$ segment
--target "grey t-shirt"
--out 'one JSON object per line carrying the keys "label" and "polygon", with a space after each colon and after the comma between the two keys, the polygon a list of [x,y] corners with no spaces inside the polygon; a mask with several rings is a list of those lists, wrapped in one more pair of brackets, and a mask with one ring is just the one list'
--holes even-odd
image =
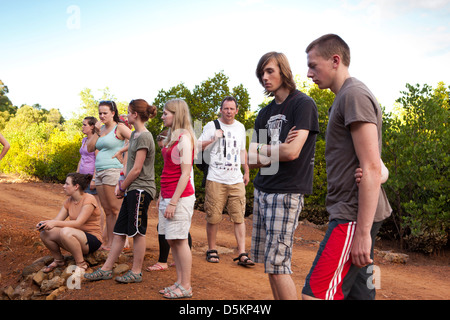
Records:
{"label": "grey t-shirt", "polygon": [[154,200],[156,191],[154,168],[155,152],[155,146],[153,137],[151,133],[147,131],[142,132],[139,136],[135,138],[136,133],[137,132],[133,131],[129,141],[129,145],[127,163],[127,174],[133,168],[135,161],[137,151],[144,148],[147,149],[147,154],[141,171],[139,175],[130,185],[127,190],[135,190],[140,189],[145,191],[149,193]]}
{"label": "grey t-shirt", "polygon": [[[355,122],[368,122],[377,124],[379,149],[381,155],[382,136],[381,132],[382,122],[382,114],[381,109],[376,99],[367,87],[360,81],[354,78],[349,78],[345,82],[336,96],[332,106],[329,110],[329,120],[326,133],[326,145],[325,156],[327,168],[327,174],[328,190],[326,204],[327,210],[330,215],[330,220],[341,219],[356,221],[358,210],[358,188],[355,182],[354,174],[359,162],[354,147],[349,125]],[[376,222],[386,219],[392,211],[385,193],[382,187],[374,220]]]}

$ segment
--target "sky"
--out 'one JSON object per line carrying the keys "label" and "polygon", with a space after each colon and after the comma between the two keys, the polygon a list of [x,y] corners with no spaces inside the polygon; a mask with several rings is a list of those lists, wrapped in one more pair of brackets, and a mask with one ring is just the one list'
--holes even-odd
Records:
{"label": "sky", "polygon": [[440,80],[450,86],[450,0],[275,0],[196,0],[192,1],[170,0],[158,1],[130,0],[124,1],[30,0],[0,1],[0,78],[9,89],[8,96],[15,106],[39,104],[45,109],[58,108],[66,118],[79,110],[81,103],[79,93],[86,88],[91,89],[96,99],[101,98],[101,92],[107,86],[119,102],[142,98],[151,103],[159,91],[184,83],[190,90],[222,70],[229,79],[230,88],[242,84],[249,91],[252,108],[256,108],[264,99],[263,89],[255,75],[256,66],[261,56],[270,51],[284,52],[288,58],[293,73],[306,80],[307,69],[305,49],[309,43],[324,34],[333,33],[340,35],[351,48],[350,74],[364,82],[386,109],[390,110],[408,84],[427,84],[435,87]]}

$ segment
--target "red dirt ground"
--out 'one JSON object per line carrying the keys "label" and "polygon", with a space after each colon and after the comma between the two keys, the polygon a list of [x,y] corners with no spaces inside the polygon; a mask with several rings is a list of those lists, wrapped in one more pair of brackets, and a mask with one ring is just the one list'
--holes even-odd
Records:
{"label": "red dirt ground", "polygon": [[[10,176],[0,175],[0,290],[10,285],[15,287],[20,279],[23,268],[39,258],[49,254],[48,250],[42,246],[37,232],[34,227],[38,221],[53,218],[58,212],[65,197],[60,184],[26,181]],[[219,229],[218,245],[226,249],[230,249],[230,253],[222,253],[220,263],[214,265],[205,261],[206,242],[204,212],[196,211],[193,218],[191,232],[193,243],[193,259],[192,276],[193,298],[185,301],[200,300],[273,300],[268,279],[261,264],[251,268],[238,267],[232,259],[237,256],[235,248],[236,244],[233,232],[233,227],[226,216]],[[416,253],[409,253],[409,261],[405,264],[395,264],[385,261],[377,255],[374,262],[380,269],[380,288],[377,292],[377,300],[446,300],[450,299],[449,252],[443,252],[438,256],[427,256]],[[170,270],[155,272],[143,272],[143,282],[139,284],[120,285],[113,280],[91,283],[83,282],[80,290],[67,290],[58,297],[59,300],[165,300],[157,291],[173,283],[176,279],[175,268],[171,266]],[[304,281],[325,232],[308,223],[301,223],[297,229],[292,266],[294,272],[292,277],[296,284],[299,298]],[[153,201],[149,215],[147,238],[147,252],[143,267],[155,263],[158,256],[157,227],[157,215]],[[246,219],[247,231],[247,248],[250,248],[251,219]],[[377,246],[378,250],[389,250],[393,247],[379,241]]]}

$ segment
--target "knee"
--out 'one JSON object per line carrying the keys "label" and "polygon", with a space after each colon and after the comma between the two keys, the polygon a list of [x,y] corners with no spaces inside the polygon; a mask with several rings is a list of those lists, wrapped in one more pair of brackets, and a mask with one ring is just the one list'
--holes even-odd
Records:
{"label": "knee", "polygon": [[62,239],[66,239],[73,236],[74,235],[73,230],[73,228],[67,227],[62,227],[60,231],[60,235]]}

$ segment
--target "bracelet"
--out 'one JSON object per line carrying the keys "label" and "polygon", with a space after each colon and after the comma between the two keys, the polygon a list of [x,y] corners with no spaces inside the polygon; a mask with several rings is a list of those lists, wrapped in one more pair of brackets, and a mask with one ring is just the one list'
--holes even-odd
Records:
{"label": "bracelet", "polygon": [[173,206],[177,206],[177,204],[174,204],[170,202],[168,204]]}
{"label": "bracelet", "polygon": [[257,150],[256,148],[258,155],[260,153],[261,149],[262,148],[264,144],[260,143],[257,147]]}

